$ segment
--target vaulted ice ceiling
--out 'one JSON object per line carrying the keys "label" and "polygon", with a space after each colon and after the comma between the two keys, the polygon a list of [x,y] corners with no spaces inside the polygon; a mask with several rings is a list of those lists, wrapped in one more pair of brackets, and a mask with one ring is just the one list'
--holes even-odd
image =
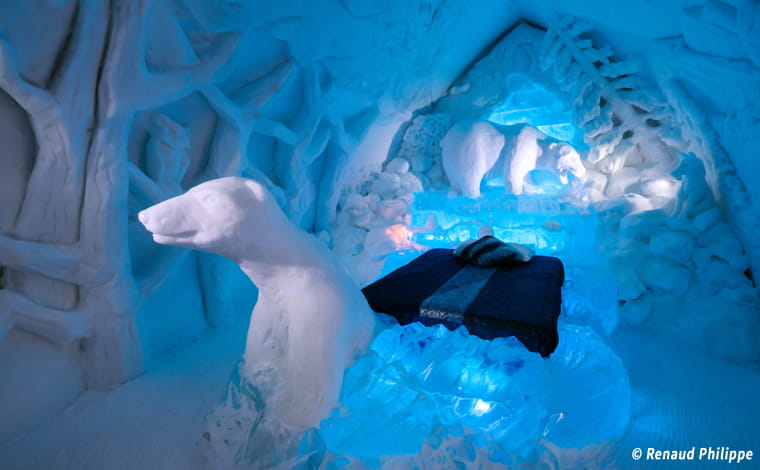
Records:
{"label": "vaulted ice ceiling", "polygon": [[[757,91],[758,35],[756,3],[748,0],[649,2],[573,2],[556,0],[542,3],[514,1],[447,2],[437,1],[399,2],[360,1],[218,2],[189,1],[159,2],[131,24],[125,38],[131,54],[141,54],[149,70],[181,72],[193,68],[207,68],[173,79],[167,73],[156,86],[146,82],[161,98],[139,97],[139,89],[128,92],[134,111],[155,110],[185,115],[182,123],[190,132],[191,164],[186,182],[201,174],[207,158],[215,172],[236,171],[229,157],[215,157],[214,151],[229,153],[230,137],[212,136],[218,120],[232,122],[224,105],[233,103],[263,117],[243,127],[242,134],[252,138],[242,149],[249,161],[289,194],[293,211],[305,227],[323,229],[330,205],[324,201],[309,209],[311,198],[297,193],[289,179],[293,165],[276,155],[279,143],[291,147],[315,125],[317,137],[343,148],[312,157],[321,168],[307,170],[312,180],[335,182],[335,167],[375,164],[385,158],[388,138],[411,113],[435,100],[474,59],[511,27],[523,20],[549,30],[565,15],[589,21],[593,27],[590,36],[613,54],[616,60],[643,58],[645,72],[655,85],[674,81],[697,105],[697,121],[719,136],[715,143],[732,156],[726,168],[718,161],[718,172],[738,172],[753,202],[760,199],[760,190],[747,181],[757,172],[753,151]],[[65,64],[66,51],[62,48],[78,11],[85,9],[91,23],[80,25],[105,39],[109,8],[61,0],[42,2],[7,2],[2,8],[4,31],[13,46],[10,51],[22,76],[37,85],[52,84],[63,69],[84,67],[96,62],[97,44],[87,64]],[[130,133],[130,158],[139,162],[148,117],[138,112]],[[142,1],[113,12],[111,33],[130,15],[137,18]],[[273,70],[277,64],[282,65],[272,83],[259,83],[269,95],[262,94],[248,82]],[[313,116],[297,116],[294,104],[302,100]],[[304,151],[325,151],[326,142],[316,142]],[[329,188],[307,188],[328,200]],[[740,196],[728,195],[740,206],[748,205]],[[127,75],[115,79],[130,83]]]}
{"label": "vaulted ice ceiling", "polygon": [[[760,187],[754,177],[760,173],[760,5],[752,0],[677,0],[669,2],[449,0],[363,0],[287,1],[13,0],[0,3],[0,137],[2,152],[0,232],[2,303],[7,306],[1,333],[5,352],[34,350],[22,360],[50,363],[50,358],[66,357],[39,384],[55,379],[62,390],[58,396],[29,399],[29,414],[41,416],[69,401],[86,386],[97,387],[126,380],[143,369],[145,358],[191,339],[208,324],[224,323],[224,311],[231,305],[249,305],[251,296],[230,293],[235,281],[220,281],[216,273],[228,273],[218,260],[154,246],[134,222],[136,211],[209,178],[239,173],[266,182],[295,221],[312,232],[330,232],[345,192],[367,180],[389,157],[406,123],[434,102],[438,110],[467,99],[467,88],[448,89],[511,33],[530,30],[529,60],[536,60],[532,78],[558,90],[568,103],[581,103],[587,90],[562,82],[568,70],[553,62],[569,44],[599,56],[585,72],[598,75],[604,89],[622,91],[634,108],[662,115],[628,115],[649,125],[674,152],[693,152],[705,165],[711,190],[755,268],[760,267]],[[183,312],[182,322],[150,323],[179,288],[203,292],[186,296],[175,307]],[[616,162],[616,145],[592,146],[598,161]],[[53,344],[32,348],[20,331],[35,333]],[[515,51],[504,61],[517,69],[526,65]],[[20,381],[29,380],[21,365],[11,373]],[[623,78],[633,85],[615,88],[613,81]],[[494,84],[482,83],[470,93],[481,92]],[[580,128],[592,121],[578,118]]]}

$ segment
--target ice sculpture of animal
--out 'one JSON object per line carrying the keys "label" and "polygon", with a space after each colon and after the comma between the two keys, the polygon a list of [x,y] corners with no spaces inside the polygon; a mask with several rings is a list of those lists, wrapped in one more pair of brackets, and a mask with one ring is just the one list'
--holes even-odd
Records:
{"label": "ice sculpture of animal", "polygon": [[480,185],[484,175],[492,168],[499,158],[505,142],[505,138],[493,125],[486,121],[476,120],[467,120],[456,123],[446,134],[441,141],[443,168],[454,189],[460,191],[465,197],[476,198],[480,196]]}
{"label": "ice sculpture of animal", "polygon": [[270,417],[296,429],[304,429],[318,424],[337,403],[344,370],[372,338],[375,323],[374,315],[361,292],[323,243],[294,225],[281,210],[273,197],[263,185],[253,180],[235,177],[228,177],[204,182],[181,195],[141,211],[138,218],[152,234],[157,243],[180,246],[218,254],[237,262],[259,289],[259,297],[252,314],[241,372],[254,383],[266,377],[261,385],[269,396],[267,408]]}
{"label": "ice sculpture of animal", "polygon": [[706,182],[704,165],[700,159],[690,152],[689,154],[681,154],[682,158],[680,164],[671,174],[673,177],[682,181],[681,186],[678,191],[676,207],[673,215],[681,219],[687,218],[693,216],[711,208],[714,202],[712,194]]}
{"label": "ice sculpture of animal", "polygon": [[554,159],[554,166],[563,184],[568,184],[569,181],[568,174],[571,174],[577,178],[584,178],[586,170],[578,153],[571,145],[563,142],[551,142],[543,153],[553,155]]}
{"label": "ice sculpture of animal", "polygon": [[542,173],[547,175],[559,185],[566,185],[571,182],[570,173],[576,179],[584,180],[586,169],[578,152],[569,144],[552,138],[544,134],[534,127],[525,125],[514,125],[512,126],[498,126],[499,130],[505,135],[507,141],[500,160],[491,170],[487,176],[501,175],[506,185],[505,190],[513,194],[521,194],[527,191],[532,183],[535,176]]}
{"label": "ice sculpture of animal", "polygon": [[529,126],[525,126],[520,131],[514,141],[514,145],[509,154],[509,164],[505,163],[504,168],[505,172],[504,181],[510,183],[511,194],[522,195],[525,177],[528,173],[536,168],[538,159],[543,155],[543,150],[539,144],[539,140],[546,138],[546,136],[534,128]]}

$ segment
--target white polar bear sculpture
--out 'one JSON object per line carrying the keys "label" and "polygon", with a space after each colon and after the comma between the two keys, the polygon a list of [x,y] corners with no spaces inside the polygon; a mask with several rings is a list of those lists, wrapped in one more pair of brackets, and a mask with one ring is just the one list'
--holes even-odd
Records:
{"label": "white polar bear sculpture", "polygon": [[582,181],[586,171],[579,154],[571,145],[551,138],[531,126],[523,125],[501,126],[495,127],[491,122],[475,119],[469,119],[455,123],[440,142],[443,167],[453,189],[470,198],[480,197],[480,189],[483,178],[502,177],[508,193],[519,195],[531,189],[535,182],[530,181],[531,177],[547,175],[559,185],[566,185],[570,182],[569,173]]}
{"label": "white polar bear sculpture", "polygon": [[180,246],[218,254],[236,262],[259,289],[259,297],[252,314],[241,373],[256,384],[256,377],[265,376],[271,391],[267,407],[269,417],[296,429],[306,429],[316,425],[328,415],[337,402],[345,368],[370,342],[374,333],[375,317],[361,292],[323,242],[297,227],[286,217],[269,191],[257,181],[236,177],[226,177],[205,182],[178,196],[139,212],[139,220],[151,232],[156,243]]}
{"label": "white polar bear sculpture", "polygon": [[505,143],[504,135],[500,132],[489,122],[480,120],[467,120],[456,123],[446,134],[440,142],[443,168],[453,188],[469,198],[476,198],[480,196],[480,185],[484,175],[492,168],[499,158]]}
{"label": "white polar bear sculpture", "polygon": [[707,183],[705,167],[701,160],[692,153],[687,154],[681,154],[681,161],[676,169],[671,172],[671,176],[681,181],[681,185],[678,191],[676,205],[673,216],[680,220],[695,216],[710,209],[714,206],[714,197]]}

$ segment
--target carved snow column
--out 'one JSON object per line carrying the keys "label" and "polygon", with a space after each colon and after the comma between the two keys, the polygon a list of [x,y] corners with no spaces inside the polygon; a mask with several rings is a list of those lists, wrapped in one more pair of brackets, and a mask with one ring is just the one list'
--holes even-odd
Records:
{"label": "carved snow column", "polygon": [[1,292],[0,340],[12,326],[23,328],[61,344],[81,339],[88,387],[102,387],[122,382],[142,371],[142,355],[133,320],[141,297],[132,274],[127,239],[127,198],[131,173],[157,199],[167,193],[157,184],[127,164],[127,139],[133,116],[137,111],[154,108],[179,99],[226,78],[230,71],[229,58],[236,46],[237,35],[218,35],[204,39],[213,47],[195,66],[179,70],[149,70],[146,61],[147,26],[152,0],[80,0],[72,37],[55,80],[47,89],[41,89],[25,80],[19,73],[10,44],[0,37],[0,86],[28,112],[38,143],[37,158],[12,236],[0,236],[0,254],[7,269],[5,288]]}
{"label": "carved snow column", "polygon": [[86,190],[82,221],[82,244],[85,250],[85,266],[94,273],[82,296],[82,304],[87,308],[101,311],[95,316],[94,333],[86,348],[90,384],[101,385],[118,382],[139,372],[141,365],[139,344],[134,327],[134,317],[140,297],[131,269],[127,238],[127,197],[129,189],[129,172],[127,154],[127,138],[133,116],[138,111],[155,108],[180,99],[226,77],[232,69],[228,59],[235,49],[237,35],[227,35],[215,38],[217,47],[206,57],[200,58],[193,67],[179,70],[149,70],[146,61],[147,24],[153,4],[151,0],[114,0],[111,22],[112,26],[108,50],[105,57],[99,90],[98,127],[88,161]]}
{"label": "carved snow column", "polygon": [[80,212],[85,182],[86,156],[91,142],[99,63],[107,31],[108,17],[108,3],[92,0],[82,0],[77,8],[71,38],[60,66],[48,87],[43,89],[27,81],[19,72],[12,44],[0,36],[0,85],[28,114],[37,142],[36,160],[12,234],[0,237],[0,256],[6,268],[5,287],[0,293],[1,314],[5,316],[0,327],[0,340],[13,325],[36,333],[58,344],[66,344],[91,335],[92,313],[85,310],[81,302],[82,285],[88,273],[80,268],[82,253],[80,239]]}

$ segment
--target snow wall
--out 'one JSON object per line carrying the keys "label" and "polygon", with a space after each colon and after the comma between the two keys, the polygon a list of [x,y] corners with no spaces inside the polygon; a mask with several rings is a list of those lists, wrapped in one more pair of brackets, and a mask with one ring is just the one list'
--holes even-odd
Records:
{"label": "snow wall", "polygon": [[[109,388],[144,372],[156,358],[194,340],[203,331],[249,313],[257,294],[237,267],[218,257],[153,244],[136,219],[136,212],[210,178],[239,174],[266,183],[293,221],[332,244],[350,266],[378,268],[397,247],[386,228],[412,226],[409,193],[450,189],[439,142],[455,122],[492,116],[510,97],[504,81],[516,74],[555,94],[584,136],[577,145],[587,171],[583,184],[588,204],[606,221],[611,261],[619,264],[623,318],[670,329],[694,318],[672,321],[657,314],[692,296],[691,286],[702,285],[715,306],[733,301],[731,326],[709,337],[699,337],[708,327],[727,323],[722,316],[695,318],[704,327],[686,331],[708,352],[737,361],[757,360],[757,351],[748,346],[736,353],[724,347],[737,331],[756,332],[757,294],[750,277],[760,266],[760,188],[753,178],[760,173],[756,156],[760,143],[760,5],[750,0],[683,0],[643,3],[551,0],[539,6],[530,1],[355,0],[252,2],[114,0],[11,0],[0,4],[0,125],[3,161],[0,176],[0,416],[0,441],[63,409],[86,388]],[[689,205],[683,177],[690,177],[699,211]],[[658,268],[641,270],[641,256]],[[699,163],[681,165],[690,153]]]}

